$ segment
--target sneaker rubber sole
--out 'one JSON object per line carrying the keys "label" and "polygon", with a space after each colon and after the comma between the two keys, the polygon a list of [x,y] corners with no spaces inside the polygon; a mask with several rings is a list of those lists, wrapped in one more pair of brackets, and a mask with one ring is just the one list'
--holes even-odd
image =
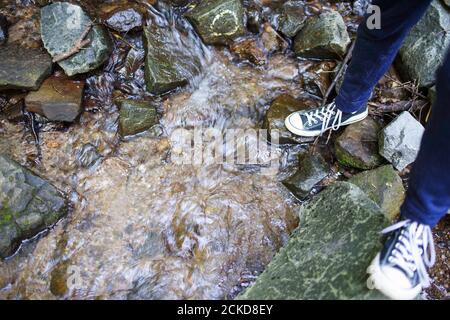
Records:
{"label": "sneaker rubber sole", "polygon": [[[290,122],[290,120],[288,116],[285,120],[285,125],[288,130],[294,134],[299,136],[308,137],[315,137],[320,135],[323,133],[319,130],[301,130],[293,126]],[[341,126],[345,126],[348,125],[364,120],[368,115],[368,110],[366,110],[366,111],[362,113],[350,118],[346,121],[341,123]],[[326,131],[330,129],[332,128],[327,128]]]}
{"label": "sneaker rubber sole", "polygon": [[376,289],[391,299],[398,300],[411,300],[418,296],[422,289],[421,285],[408,289],[400,288],[397,286],[388,278],[385,275],[381,270],[379,262],[380,254],[378,254],[374,259],[369,267],[367,268],[367,272],[370,276],[367,280],[367,287],[372,290]]}

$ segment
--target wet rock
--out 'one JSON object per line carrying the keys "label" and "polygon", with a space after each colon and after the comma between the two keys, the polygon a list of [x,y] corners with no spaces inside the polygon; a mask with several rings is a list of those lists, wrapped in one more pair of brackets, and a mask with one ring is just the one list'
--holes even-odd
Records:
{"label": "wet rock", "polygon": [[75,81],[64,77],[52,76],[44,81],[39,90],[28,94],[25,99],[25,106],[28,111],[37,113],[52,121],[56,121],[73,122],[82,111],[82,98],[84,86],[84,81]]}
{"label": "wet rock", "polygon": [[276,98],[272,103],[265,115],[263,124],[263,128],[268,130],[268,135],[272,136],[276,130],[279,136],[279,143],[283,144],[290,143],[301,143],[313,141],[315,138],[300,137],[293,134],[286,129],[284,122],[287,116],[292,113],[298,111],[318,106],[316,102],[307,98],[296,99],[286,93]]}
{"label": "wet rock", "polygon": [[344,57],[346,49],[350,42],[350,39],[345,24],[341,15],[335,11],[325,11],[318,16],[306,20],[304,28],[296,35],[294,42],[294,50],[297,55],[304,58],[318,58],[323,59]]}
{"label": "wet rock", "polygon": [[244,16],[244,9],[241,0],[207,0],[200,3],[186,14],[186,15],[192,22],[198,32],[206,44],[223,44],[245,33]]}
{"label": "wet rock", "polygon": [[335,68],[337,64],[333,61],[323,61],[306,68],[302,68],[300,73],[304,88],[307,92],[319,97],[324,96],[330,85],[332,80],[330,76]]}
{"label": "wet rock", "polygon": [[29,49],[14,45],[0,46],[0,90],[14,89],[33,90],[37,90],[45,78],[49,76],[52,70],[52,62],[49,55],[37,49]]}
{"label": "wet rock", "polygon": [[418,80],[421,87],[431,87],[435,82],[435,75],[438,68],[443,62],[448,48],[450,44],[450,34],[448,30],[450,27],[450,9],[446,7],[439,1],[433,1],[425,15],[420,21],[410,32],[399,52],[398,68],[403,78],[409,80]]}
{"label": "wet rock", "polygon": [[378,134],[381,128],[374,120],[368,117],[364,120],[348,126],[342,134],[335,140],[335,150],[336,156],[339,162],[344,165],[360,169],[371,169],[376,167],[384,161],[378,153]]}
{"label": "wet rock", "polygon": [[386,165],[372,170],[363,172],[356,175],[349,180],[349,182],[355,184],[369,196],[369,198],[379,205],[388,220],[393,221],[400,215],[400,207],[402,204],[405,197],[405,190],[402,181],[400,177],[391,165]]}
{"label": "wet rock", "polygon": [[283,51],[287,49],[288,48],[288,44],[277,32],[269,23],[265,23],[263,27],[263,31],[261,35],[261,39],[264,47],[265,49],[268,53],[272,53],[278,51]]}
{"label": "wet rock", "polygon": [[424,127],[408,112],[406,111],[401,113],[401,114],[381,131],[379,139],[379,153],[385,158],[398,170],[402,170],[416,159],[420,146],[422,136],[424,132]]}
{"label": "wet rock", "polygon": [[125,7],[121,7],[116,9],[104,16],[104,21],[106,25],[110,28],[119,32],[127,32],[134,31],[142,29],[143,21],[143,11],[138,9],[140,8],[129,5]]}
{"label": "wet rock", "polygon": [[76,43],[82,40],[83,36],[88,29],[91,28],[84,40],[89,40],[89,43],[83,47],[80,51],[58,62],[67,75],[71,76],[91,71],[99,67],[108,59],[112,49],[111,39],[104,27],[98,24],[93,24],[93,22],[79,6],[67,3],[62,3],[58,2],[41,8],[41,28],[42,40],[47,51],[51,54],[54,59],[68,53],[76,47]]}
{"label": "wet rock", "polygon": [[366,268],[382,246],[379,232],[387,225],[387,221],[380,209],[363,191],[354,185],[346,182],[338,182],[323,191],[310,203],[301,209],[299,227],[293,233],[290,239],[252,286],[238,298],[243,299],[366,299],[379,299],[384,297],[377,291],[367,289],[366,282]]}
{"label": "wet rock", "polygon": [[245,39],[234,43],[230,46],[230,50],[234,53],[238,55],[240,59],[249,61],[257,65],[262,65],[266,64],[267,60],[266,55],[263,48],[261,43],[256,39],[251,38],[249,39]]}
{"label": "wet rock", "polygon": [[97,148],[93,145],[89,143],[83,145],[81,149],[77,150],[76,154],[76,158],[80,166],[87,168],[88,168],[94,165],[101,157],[101,156],[98,152]]}
{"label": "wet rock", "polygon": [[294,1],[287,1],[283,6],[282,11],[278,19],[278,30],[286,36],[291,38],[295,36],[301,29],[304,25],[308,15],[305,14],[304,5],[298,2]]}
{"label": "wet rock", "polygon": [[25,48],[36,49],[40,49],[42,45],[40,30],[40,11],[38,7],[34,6],[28,6],[26,7],[21,7],[20,10],[17,10],[14,17],[8,16],[8,21],[9,23],[7,44],[13,44],[18,45]]}
{"label": "wet rock", "polygon": [[66,201],[61,192],[52,185],[3,155],[0,156],[0,257],[4,258],[14,253],[23,239],[29,238],[55,223],[67,213],[67,206]]}
{"label": "wet rock", "polygon": [[162,94],[187,84],[194,76],[199,74],[201,70],[201,60],[199,54],[201,49],[193,42],[190,46],[184,42],[180,42],[178,37],[184,37],[175,31],[169,26],[165,27],[159,26],[154,23],[144,28],[144,36],[146,53],[145,62],[145,74],[147,89],[150,93],[157,94]]}
{"label": "wet rock", "polygon": [[6,17],[4,15],[0,14],[0,45],[4,44],[6,42],[8,34],[8,25]]}
{"label": "wet rock", "polygon": [[120,109],[119,114],[119,128],[121,136],[124,137],[136,134],[144,131],[150,128],[154,125],[158,123],[158,120],[155,106],[150,102],[146,101],[128,100],[120,100],[116,102],[118,103]]}
{"label": "wet rock", "polygon": [[297,172],[291,177],[284,181],[283,184],[297,196],[301,199],[307,197],[315,185],[318,183],[328,175],[330,169],[328,164],[323,158],[320,154],[314,154],[306,153],[299,156],[299,168]]}

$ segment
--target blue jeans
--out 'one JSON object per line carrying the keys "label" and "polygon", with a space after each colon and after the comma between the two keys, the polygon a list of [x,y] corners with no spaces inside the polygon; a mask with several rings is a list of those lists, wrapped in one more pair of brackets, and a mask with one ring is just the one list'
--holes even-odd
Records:
{"label": "blue jeans", "polygon": [[[418,156],[412,168],[407,196],[401,210],[402,216],[427,225],[434,226],[446,213],[450,207],[450,52],[437,74],[437,100],[433,106],[433,111],[425,131]],[[356,111],[365,106],[375,85],[390,67],[403,41],[412,27],[417,23],[424,14],[432,0],[374,0],[373,4],[381,7],[381,29],[369,30],[364,21],[358,29],[357,38],[351,62],[346,73],[342,87],[336,99],[337,107],[346,113]]]}

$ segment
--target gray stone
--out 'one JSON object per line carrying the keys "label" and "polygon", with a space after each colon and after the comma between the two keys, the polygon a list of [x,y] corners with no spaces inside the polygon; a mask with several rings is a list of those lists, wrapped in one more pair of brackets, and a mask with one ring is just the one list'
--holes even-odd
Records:
{"label": "gray stone", "polygon": [[296,1],[288,1],[283,4],[281,13],[278,18],[278,30],[286,36],[291,38],[295,36],[299,32],[303,26],[308,16],[306,15],[305,10],[304,4]]}
{"label": "gray stone", "polygon": [[138,30],[142,29],[143,21],[143,15],[141,11],[136,8],[132,6],[127,6],[129,7],[120,8],[108,14],[108,15],[105,19],[105,24],[110,28],[120,32],[128,32],[134,30]]}
{"label": "gray stone", "polygon": [[330,169],[328,164],[323,158],[320,154],[314,154],[307,153],[299,155],[299,167],[297,172],[292,176],[283,182],[295,195],[301,199],[307,197],[315,185],[318,183],[328,175]]}
{"label": "gray stone", "polygon": [[200,56],[201,50],[196,43],[191,43],[189,46],[186,41],[180,42],[177,37],[183,37],[183,35],[177,33],[169,26],[165,27],[159,26],[154,23],[144,28],[144,36],[146,53],[145,62],[145,74],[147,90],[151,93],[156,94],[162,94],[187,84],[194,76],[199,74],[201,70],[201,58]]}
{"label": "gray stone", "polygon": [[67,213],[67,203],[62,193],[52,185],[3,155],[0,155],[0,257],[4,258],[14,253],[22,241],[35,235],[39,232],[51,226]]}
{"label": "gray stone", "polygon": [[186,17],[191,20],[194,26],[206,44],[223,44],[244,34],[245,33],[244,16],[244,9],[241,0],[204,0],[186,14]]}
{"label": "gray stone", "polygon": [[137,134],[146,130],[150,128],[154,125],[158,123],[158,120],[155,106],[150,102],[146,101],[130,100],[120,100],[116,102],[118,103],[120,109],[119,114],[119,128],[121,136],[124,137]]}
{"label": "gray stone", "polygon": [[402,170],[416,159],[419,150],[424,128],[409,112],[406,111],[401,113],[401,114],[381,131],[379,139],[379,153],[385,158],[398,170]]}
{"label": "gray stone", "polygon": [[0,46],[0,90],[14,89],[33,90],[37,90],[45,79],[51,74],[52,68],[52,62],[49,55],[37,49],[29,49],[14,45]]}
{"label": "gray stone", "polygon": [[373,119],[368,117],[362,121],[347,126],[343,133],[335,140],[335,151],[338,161],[343,165],[365,170],[374,168],[383,163],[383,159],[378,152],[378,135],[381,128]]}
{"label": "gray stone", "polygon": [[297,35],[294,40],[294,50],[297,55],[304,58],[316,58],[320,59],[337,58],[343,57],[350,42],[350,39],[345,24],[341,15],[335,11],[324,11],[318,16],[310,18],[305,22],[305,25]]}
{"label": "gray stone", "polygon": [[405,197],[405,191],[402,180],[398,174],[393,168],[392,165],[386,165],[378,168],[360,173],[352,177],[348,182],[355,184],[369,196],[369,198],[379,205],[388,220],[393,221],[400,215],[400,208]]}
{"label": "gray stone", "polygon": [[370,291],[366,286],[366,268],[382,247],[379,232],[387,225],[387,221],[380,209],[364,192],[354,185],[346,182],[338,182],[323,191],[311,202],[301,209],[299,226],[293,233],[289,241],[280,251],[257,280],[254,285],[237,298],[244,299],[379,299],[384,297],[377,291]]}
{"label": "gray stone", "polygon": [[406,80],[418,80],[420,87],[431,87],[435,82],[435,78],[436,72],[444,60],[448,48],[450,44],[450,34],[448,31],[450,28],[450,9],[444,6],[439,0],[434,0],[425,15],[416,26],[414,26],[409,35],[405,40],[399,52],[399,60],[397,65],[402,77]]}
{"label": "gray stone", "polygon": [[[42,40],[46,49],[54,58],[68,52],[74,48],[76,43],[80,40],[87,29],[93,22],[79,6],[68,3],[57,2],[53,4],[46,6],[41,9],[41,30]],[[85,39],[91,41],[77,53],[59,62],[58,63],[67,75],[71,76],[91,71],[99,67],[108,59],[112,49],[112,44],[109,34],[103,26],[98,24],[94,24]]]}

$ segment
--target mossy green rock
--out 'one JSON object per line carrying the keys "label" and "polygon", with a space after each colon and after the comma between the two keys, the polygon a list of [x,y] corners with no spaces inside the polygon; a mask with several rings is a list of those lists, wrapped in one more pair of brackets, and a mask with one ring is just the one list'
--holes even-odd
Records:
{"label": "mossy green rock", "polygon": [[37,49],[29,49],[14,45],[7,45],[5,46],[0,46],[0,90],[16,89],[31,90],[37,90],[45,79],[51,74],[52,68],[52,62],[50,57],[48,54]]}
{"label": "mossy green rock", "polygon": [[294,40],[294,50],[297,55],[304,58],[330,59],[343,57],[345,55],[347,47],[350,43],[350,38],[343,19],[341,15],[335,11],[325,11],[318,16],[308,19],[305,23],[305,25],[297,35]]}
{"label": "mossy green rock", "polygon": [[223,44],[244,34],[245,33],[244,16],[244,8],[241,0],[207,0],[201,2],[186,14],[186,16],[193,24],[205,43],[210,44]]}
{"label": "mossy green rock", "polygon": [[158,119],[156,109],[154,105],[150,102],[146,101],[128,100],[120,100],[116,102],[118,103],[120,109],[119,114],[119,128],[121,136],[125,137],[139,133],[144,131],[150,128],[154,125],[158,123]]}
{"label": "mossy green rock", "polygon": [[356,175],[349,180],[349,182],[355,184],[366,193],[369,197],[371,199],[379,205],[388,220],[393,221],[400,215],[400,208],[405,197],[405,190],[401,178],[391,165],[385,165],[370,171],[366,171]]}
{"label": "mossy green rock", "polygon": [[379,231],[385,227],[388,223],[380,209],[364,192],[354,185],[346,182],[339,182],[324,190],[311,202],[301,209],[299,226],[293,233],[289,241],[280,251],[264,272],[260,275],[255,284],[237,298],[242,299],[377,299],[385,298],[377,291],[370,291],[366,286],[366,268],[382,247]]}
{"label": "mossy green rock", "polygon": [[55,223],[67,213],[67,204],[64,195],[55,187],[4,155],[0,155],[0,257],[4,258],[14,253],[20,244],[22,240],[29,238]]}
{"label": "mossy green rock", "polygon": [[305,198],[311,191],[313,187],[328,175],[330,169],[328,164],[323,158],[320,154],[303,153],[299,157],[299,168],[297,172],[292,176],[283,182],[284,185],[294,193],[297,197],[301,198]]}
{"label": "mossy green rock", "polygon": [[298,143],[302,143],[314,141],[314,138],[296,136],[287,129],[285,125],[285,120],[287,116],[294,112],[318,106],[316,102],[310,99],[303,98],[297,99],[287,94],[282,94],[275,99],[267,111],[265,115],[262,127],[268,130],[268,134],[271,138],[275,131],[277,132],[278,142],[281,144]]}
{"label": "mossy green rock", "polygon": [[405,40],[399,52],[399,58],[397,66],[403,78],[407,80],[417,80],[421,87],[431,87],[435,82],[436,72],[445,59],[446,53],[450,43],[450,34],[448,31],[450,28],[450,8],[444,6],[440,0],[435,0],[431,5],[424,16],[417,25],[414,26]]}
{"label": "mossy green rock", "polygon": [[185,37],[178,33],[169,26],[164,27],[154,23],[144,28],[144,38],[146,54],[145,61],[145,76],[147,89],[150,93],[157,94],[162,94],[187,84],[189,80],[200,73],[201,69],[201,50],[196,43],[192,43],[188,44],[188,41],[181,41],[176,37]]}
{"label": "mossy green rock", "polygon": [[383,163],[383,159],[378,152],[378,134],[382,128],[372,119],[368,117],[365,119],[357,123],[347,126],[343,133],[335,140],[335,151],[338,161],[343,165],[365,170],[374,168]]}
{"label": "mossy green rock", "polygon": [[[59,55],[69,52],[82,37],[83,33],[87,30],[88,26],[93,23],[81,7],[68,3],[57,2],[50,5],[46,6],[41,9],[41,34],[44,45],[47,50],[53,58]],[[88,44],[77,53],[59,62],[58,63],[68,76],[72,76],[78,74],[85,73],[95,69],[102,65],[109,57],[112,51],[112,44],[110,36],[104,27],[98,24],[94,24],[85,39],[90,40]]]}

